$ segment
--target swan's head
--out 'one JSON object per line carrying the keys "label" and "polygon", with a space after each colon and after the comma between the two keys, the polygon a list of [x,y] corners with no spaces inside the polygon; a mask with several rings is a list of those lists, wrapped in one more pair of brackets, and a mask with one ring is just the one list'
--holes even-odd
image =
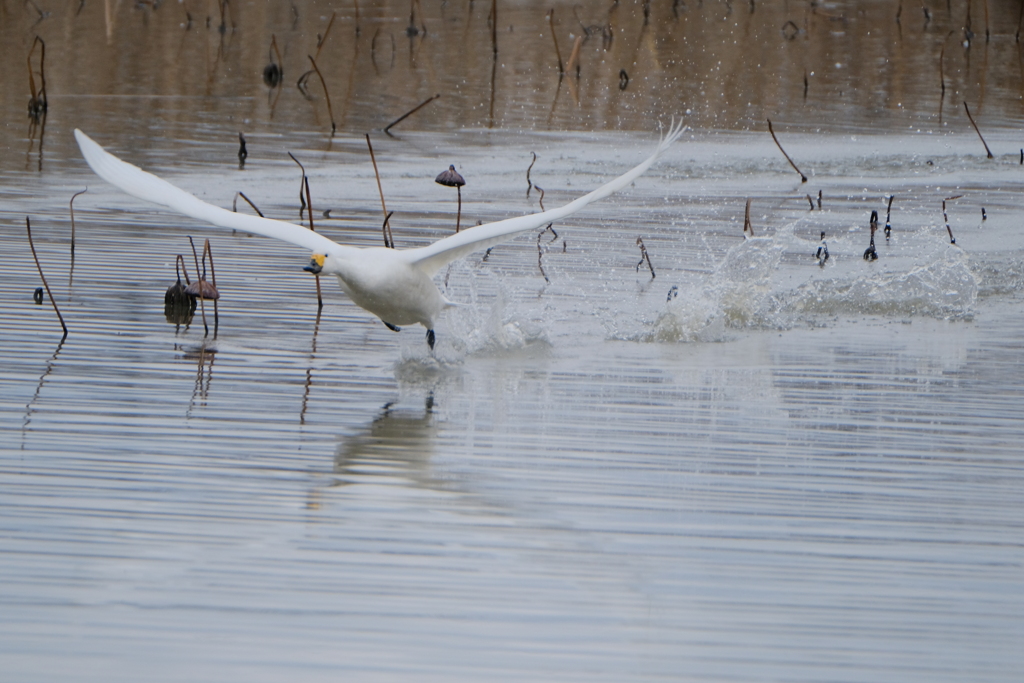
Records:
{"label": "swan's head", "polygon": [[307,270],[317,276],[323,270],[325,265],[330,257],[326,254],[313,254],[312,258],[309,259],[309,265],[301,269]]}

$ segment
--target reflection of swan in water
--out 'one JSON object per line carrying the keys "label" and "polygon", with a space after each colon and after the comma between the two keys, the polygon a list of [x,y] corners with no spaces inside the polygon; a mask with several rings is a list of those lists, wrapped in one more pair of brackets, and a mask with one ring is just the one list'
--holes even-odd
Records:
{"label": "reflection of swan in water", "polygon": [[450,480],[436,478],[431,472],[430,457],[433,452],[437,428],[434,421],[433,408],[434,397],[432,392],[426,396],[422,413],[405,408],[397,408],[390,402],[384,405],[379,414],[369,425],[355,435],[344,438],[335,455],[334,472],[338,477],[337,485],[347,485],[373,477],[375,483],[385,483],[385,479],[400,479],[402,484],[411,484],[416,487],[440,490],[452,490],[456,488]]}
{"label": "reflection of swan in water", "polygon": [[[307,509],[319,509],[324,501],[320,498],[328,489],[365,484],[392,487],[399,489],[453,493],[479,511],[492,508],[471,494],[458,478],[448,473],[443,477],[434,476],[431,458],[434,452],[437,429],[434,414],[434,395],[432,391],[425,397],[423,411],[403,407],[398,409],[392,401],[384,405],[377,416],[366,426],[351,436],[343,437],[334,457],[333,472],[330,483],[318,485],[311,490],[307,502]],[[372,496],[379,497],[380,492],[373,492]]]}

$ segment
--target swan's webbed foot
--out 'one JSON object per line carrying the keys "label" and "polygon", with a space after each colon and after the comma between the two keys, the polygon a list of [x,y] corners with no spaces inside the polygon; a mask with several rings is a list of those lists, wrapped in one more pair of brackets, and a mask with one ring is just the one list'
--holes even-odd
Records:
{"label": "swan's webbed foot", "polygon": [[384,321],[382,321],[385,326],[391,330],[395,332],[400,332],[401,328],[388,322]]}
{"label": "swan's webbed foot", "polygon": [[436,337],[434,329],[428,329],[426,333],[426,340],[430,349],[433,350],[435,345],[435,339]]}

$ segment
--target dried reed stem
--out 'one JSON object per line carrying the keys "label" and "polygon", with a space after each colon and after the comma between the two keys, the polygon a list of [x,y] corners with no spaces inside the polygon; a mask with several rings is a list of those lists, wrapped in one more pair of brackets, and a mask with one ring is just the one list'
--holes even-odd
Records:
{"label": "dried reed stem", "polygon": [[239,150],[237,155],[239,160],[239,167],[240,169],[244,168],[245,161],[247,158],[248,154],[246,145],[246,141],[242,132],[238,132],[239,142]]}
{"label": "dried reed stem", "polygon": [[745,236],[753,237],[754,233],[750,216],[750,211],[753,199],[749,197],[746,201],[745,214],[743,232]]}
{"label": "dried reed stem", "polygon": [[385,245],[386,248],[395,248],[390,226],[389,221],[391,214],[387,211],[378,169],[375,159],[375,155],[371,143],[369,134],[365,134],[366,139],[374,170],[382,206],[382,210],[385,216],[382,228]]}
{"label": "dried reed stem", "polygon": [[538,233],[537,238],[538,266],[541,273],[547,283],[551,282],[545,271],[542,264],[542,256],[543,252],[541,242],[541,238],[547,229],[551,228],[551,223],[546,228]]}
{"label": "dried reed stem", "polygon": [[76,228],[73,204],[75,198],[80,195],[88,191],[88,187],[86,189],[73,195],[70,200],[69,204],[71,223],[70,261],[68,287],[72,287],[75,258],[76,236]]}
{"label": "dried reed stem", "polygon": [[801,177],[802,182],[806,183],[808,179],[800,170],[782,147],[775,134],[770,119],[767,119],[769,130],[772,137],[781,152],[793,168]]}
{"label": "dried reed stem", "polygon": [[[186,285],[190,284],[190,279],[188,275],[186,266],[182,255],[178,254],[176,257],[176,275],[179,282],[183,273],[185,279]],[[178,273],[180,267],[181,274]]]}
{"label": "dried reed stem", "polygon": [[[530,177],[530,173],[537,159],[537,156],[535,152],[531,152],[533,158],[526,172],[526,177],[528,184],[528,188],[526,193],[526,197],[529,198],[533,185]],[[1022,159],[1024,159],[1024,150],[1022,150]]]}
{"label": "dried reed stem", "polygon": [[976,131],[984,146],[987,154],[987,158],[992,159],[994,157],[983,137],[969,110],[969,109],[967,104],[965,100],[963,103],[968,117],[972,125]]}
{"label": "dried reed stem", "polygon": [[[198,291],[198,297],[200,305],[201,315],[204,327],[204,336],[209,336],[209,331],[207,321],[205,314],[205,295],[204,283],[205,281],[204,272],[200,270],[199,261],[192,237],[189,235],[188,237],[192,250],[197,273]],[[205,262],[205,252],[204,254],[204,264]]]}
{"label": "dried reed stem", "polygon": [[68,329],[57,305],[43,273],[34,245],[31,233],[30,219],[26,215],[26,226],[28,239],[32,253],[34,259],[40,276],[48,296],[61,324],[63,331],[61,342],[65,340],[68,334]]}
{"label": "dried reed stem", "polygon": [[946,38],[943,42],[940,52],[939,66],[940,78],[941,94],[940,101],[944,96],[946,89],[944,78],[944,55],[949,38],[955,33],[951,30],[947,34]]}
{"label": "dried reed stem", "polygon": [[[313,222],[311,200],[308,179],[304,167],[292,153],[287,153],[300,168],[302,173],[302,185],[300,188],[300,199],[302,199],[303,206],[300,210],[300,216],[303,208],[308,211],[309,229],[315,232],[315,228]],[[315,278],[318,304],[318,310],[323,308],[323,302],[319,274],[314,274]]]}
{"label": "dried reed stem", "polygon": [[325,95],[325,97],[332,128],[331,132],[332,138],[336,131],[336,124],[333,116],[333,112],[328,90],[324,79],[319,69],[313,56],[308,56],[310,60],[314,70],[318,77],[322,85]]}
{"label": "dried reed stem", "polygon": [[891,208],[895,194],[889,196],[887,207],[887,212],[885,228],[884,227],[885,234],[887,241],[891,235]]}
{"label": "dried reed stem", "polygon": [[956,200],[964,195],[957,195],[955,196],[949,197],[943,200],[942,203],[943,216],[946,228],[949,235],[951,244],[956,244],[955,239],[952,234],[947,215],[946,202]]}
{"label": "dried reed stem", "polygon": [[492,0],[490,13],[492,49],[494,58],[496,61],[498,55],[497,34],[497,23],[498,19],[497,14],[497,0]]}
{"label": "dried reed stem", "polygon": [[305,171],[303,166],[293,154],[289,150],[288,155],[298,166],[299,164],[301,174],[299,198],[300,196],[300,219],[306,208],[306,200],[305,191],[307,178],[306,177]]}
{"label": "dried reed stem", "polygon": [[[29,116],[33,121],[38,123],[46,114],[48,107],[45,78],[45,42],[37,35],[31,46],[27,61],[31,98],[28,106]],[[32,66],[32,59],[37,43],[40,47],[40,86],[37,91]]]}
{"label": "dried reed stem", "polygon": [[[211,244],[208,238],[204,242],[203,257],[204,273],[205,275],[205,264],[207,256],[209,256],[211,277],[211,282],[215,291],[217,290],[215,272],[214,261],[212,255],[212,251]],[[214,337],[216,338],[219,328],[219,309],[218,305],[219,295],[218,298],[214,298],[214,312],[215,322]],[[202,291],[202,285],[200,287]]]}
{"label": "dried reed stem", "polygon": [[566,72],[572,72],[575,67],[577,80],[580,76],[579,55],[584,36],[577,36],[566,68]]}
{"label": "dried reed stem", "polygon": [[264,217],[264,215],[256,205],[242,192],[238,192],[237,195],[242,197],[256,212],[260,217]]}
{"label": "dried reed stem", "polygon": [[336,13],[332,11],[332,14],[323,36],[318,35],[317,50],[314,58],[310,59],[318,58],[321,50],[326,41],[335,20]]}
{"label": "dried reed stem", "polygon": [[648,253],[642,240],[642,238],[638,237],[635,243],[639,246],[641,253],[641,258],[636,267],[636,271],[638,272],[641,265],[646,261],[652,276],[652,280],[655,279],[656,275]]}
{"label": "dried reed stem", "polygon": [[389,131],[391,128],[404,120],[424,107],[428,104],[441,96],[440,93],[438,93],[424,101],[389,124],[384,130],[387,135],[391,135]]}
{"label": "dried reed stem", "polygon": [[560,76],[564,75],[565,71],[557,39],[556,31],[555,30],[553,17],[554,13],[554,9],[549,9],[548,16],[549,26],[551,30],[555,50],[558,63],[559,72]]}
{"label": "dried reed stem", "polygon": [[[315,232],[313,221],[313,212],[311,203],[310,190],[308,179],[306,176],[305,183],[305,190],[309,224],[310,230]],[[314,274],[315,279],[318,305],[318,311],[323,308],[323,301],[319,274]]]}
{"label": "dried reed stem", "polygon": [[71,219],[71,229],[72,227],[70,250],[72,261],[73,264],[75,253],[75,221],[73,205],[74,199],[88,191],[88,187],[85,190],[75,193],[71,198],[69,202],[70,215]]}

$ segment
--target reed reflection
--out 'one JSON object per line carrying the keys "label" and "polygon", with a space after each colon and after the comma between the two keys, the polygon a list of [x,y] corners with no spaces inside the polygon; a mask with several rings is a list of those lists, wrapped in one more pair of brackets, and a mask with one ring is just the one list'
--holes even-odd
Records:
{"label": "reed reflection", "polygon": [[186,347],[176,345],[175,349],[183,352],[181,359],[196,362],[196,374],[192,394],[186,416],[190,418],[195,407],[206,407],[212,381],[215,356],[217,351],[216,347],[209,346],[205,341],[198,345]]}

